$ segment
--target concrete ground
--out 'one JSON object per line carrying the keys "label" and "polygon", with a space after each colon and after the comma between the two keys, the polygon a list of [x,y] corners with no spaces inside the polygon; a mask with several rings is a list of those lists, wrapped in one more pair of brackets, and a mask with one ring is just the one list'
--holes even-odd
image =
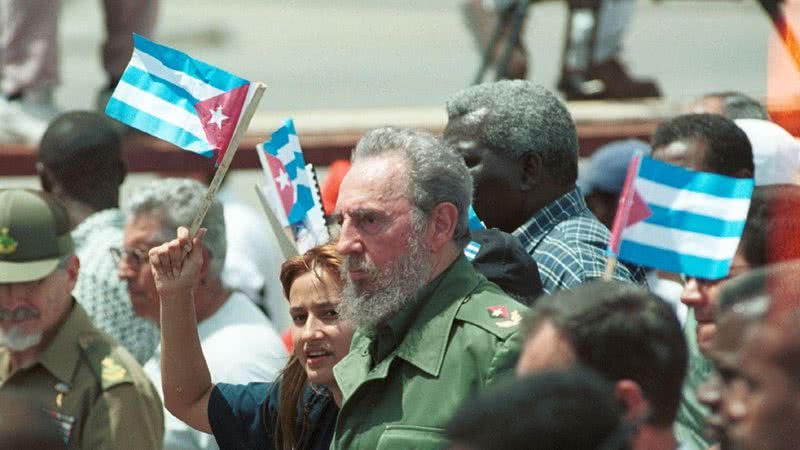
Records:
{"label": "concrete ground", "polygon": [[[270,86],[261,105],[264,110],[289,111],[312,109],[442,105],[449,94],[471,83],[480,58],[464,25],[456,0],[163,0],[155,39],[250,79],[262,81]],[[631,30],[626,39],[624,54],[634,73],[658,78],[667,99],[687,99],[711,90],[736,89],[758,96],[765,95],[767,47],[771,24],[755,2],[714,0],[639,1]],[[104,82],[97,55],[102,36],[101,3],[97,0],[64,0],[61,23],[63,84],[57,97],[64,108],[91,107],[96,89]],[[541,2],[531,6],[526,40],[533,59],[532,79],[552,88],[557,81],[566,12],[564,2]]]}

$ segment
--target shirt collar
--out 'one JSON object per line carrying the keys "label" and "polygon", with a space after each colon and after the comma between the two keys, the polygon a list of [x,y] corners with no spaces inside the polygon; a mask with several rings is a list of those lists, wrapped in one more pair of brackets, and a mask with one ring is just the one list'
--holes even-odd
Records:
{"label": "shirt collar", "polygon": [[[375,338],[378,342],[384,339],[384,334],[390,334],[391,347],[396,347],[396,355],[433,376],[437,376],[445,354],[451,326],[463,298],[473,291],[481,280],[472,266],[463,256],[459,256],[453,264],[421,290],[413,303],[387,321],[385,326],[390,331],[381,333]],[[385,349],[386,345],[380,344],[377,349]]]}
{"label": "shirt collar", "polygon": [[39,363],[61,381],[70,383],[78,362],[81,357],[81,349],[79,343],[80,337],[84,332],[93,330],[93,326],[88,316],[81,306],[73,300],[72,309],[47,347],[39,357]]}
{"label": "shirt collar", "polygon": [[581,214],[588,209],[584,199],[577,188],[574,188],[538,211],[525,223],[515,230],[512,234],[524,243],[529,243],[535,246],[560,223],[567,219]]}

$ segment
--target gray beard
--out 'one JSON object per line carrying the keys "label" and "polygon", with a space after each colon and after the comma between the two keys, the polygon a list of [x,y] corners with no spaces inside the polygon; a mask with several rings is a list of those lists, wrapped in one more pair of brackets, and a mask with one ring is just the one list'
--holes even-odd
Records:
{"label": "gray beard", "polygon": [[6,347],[12,352],[21,352],[29,349],[37,345],[41,342],[43,335],[41,332],[26,335],[21,332],[19,327],[13,327],[6,331],[0,327],[0,347]]}
{"label": "gray beard", "polygon": [[[408,253],[385,268],[380,270],[362,256],[345,256],[342,271],[344,282],[342,300],[338,309],[341,318],[369,331],[375,329],[381,323],[414,301],[419,290],[427,284],[432,270],[432,262],[430,252],[425,249],[421,241],[413,234],[408,243]],[[367,272],[368,276],[364,279],[356,282],[350,279],[349,270],[354,268]]]}

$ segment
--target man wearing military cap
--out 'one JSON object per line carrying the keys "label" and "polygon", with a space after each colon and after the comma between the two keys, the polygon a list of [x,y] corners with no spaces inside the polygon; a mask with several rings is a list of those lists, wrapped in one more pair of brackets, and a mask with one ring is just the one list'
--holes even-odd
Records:
{"label": "man wearing military cap", "polygon": [[132,356],[109,337],[94,327],[83,309],[70,295],[77,280],[80,263],[74,253],[67,214],[63,207],[49,195],[30,190],[4,189],[0,191],[0,391],[11,389],[22,393],[41,405],[57,426],[69,449],[156,449],[161,447],[163,435],[163,413],[158,395]]}

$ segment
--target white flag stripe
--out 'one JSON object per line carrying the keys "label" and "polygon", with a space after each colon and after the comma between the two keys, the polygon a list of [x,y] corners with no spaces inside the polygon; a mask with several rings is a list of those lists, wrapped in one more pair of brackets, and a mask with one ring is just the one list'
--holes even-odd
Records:
{"label": "white flag stripe", "polygon": [[742,221],[746,219],[750,201],[749,198],[743,199],[735,199],[719,197],[692,191],[678,189],[645,179],[637,178],[634,183],[637,190],[647,203],[674,210],[678,210],[708,216],[727,221]]}
{"label": "white flag stripe", "polygon": [[715,259],[729,259],[733,257],[739,242],[740,237],[731,237],[723,238],[665,227],[644,222],[640,222],[625,229],[622,234],[622,240],[635,242],[683,254]]}
{"label": "white flag stripe", "polygon": [[183,88],[200,101],[225,93],[223,91],[199,79],[193,77],[184,72],[172,69],[166,66],[161,61],[135,48],[129,64],[151,74]]}
{"label": "white flag stripe", "polygon": [[168,102],[157,96],[129,84],[122,80],[117,87],[114,93],[114,98],[133,107],[156,117],[170,124],[183,129],[198,138],[201,142],[197,149],[190,149],[194,151],[206,151],[211,148],[207,143],[207,138],[198,117],[178,106]]}

